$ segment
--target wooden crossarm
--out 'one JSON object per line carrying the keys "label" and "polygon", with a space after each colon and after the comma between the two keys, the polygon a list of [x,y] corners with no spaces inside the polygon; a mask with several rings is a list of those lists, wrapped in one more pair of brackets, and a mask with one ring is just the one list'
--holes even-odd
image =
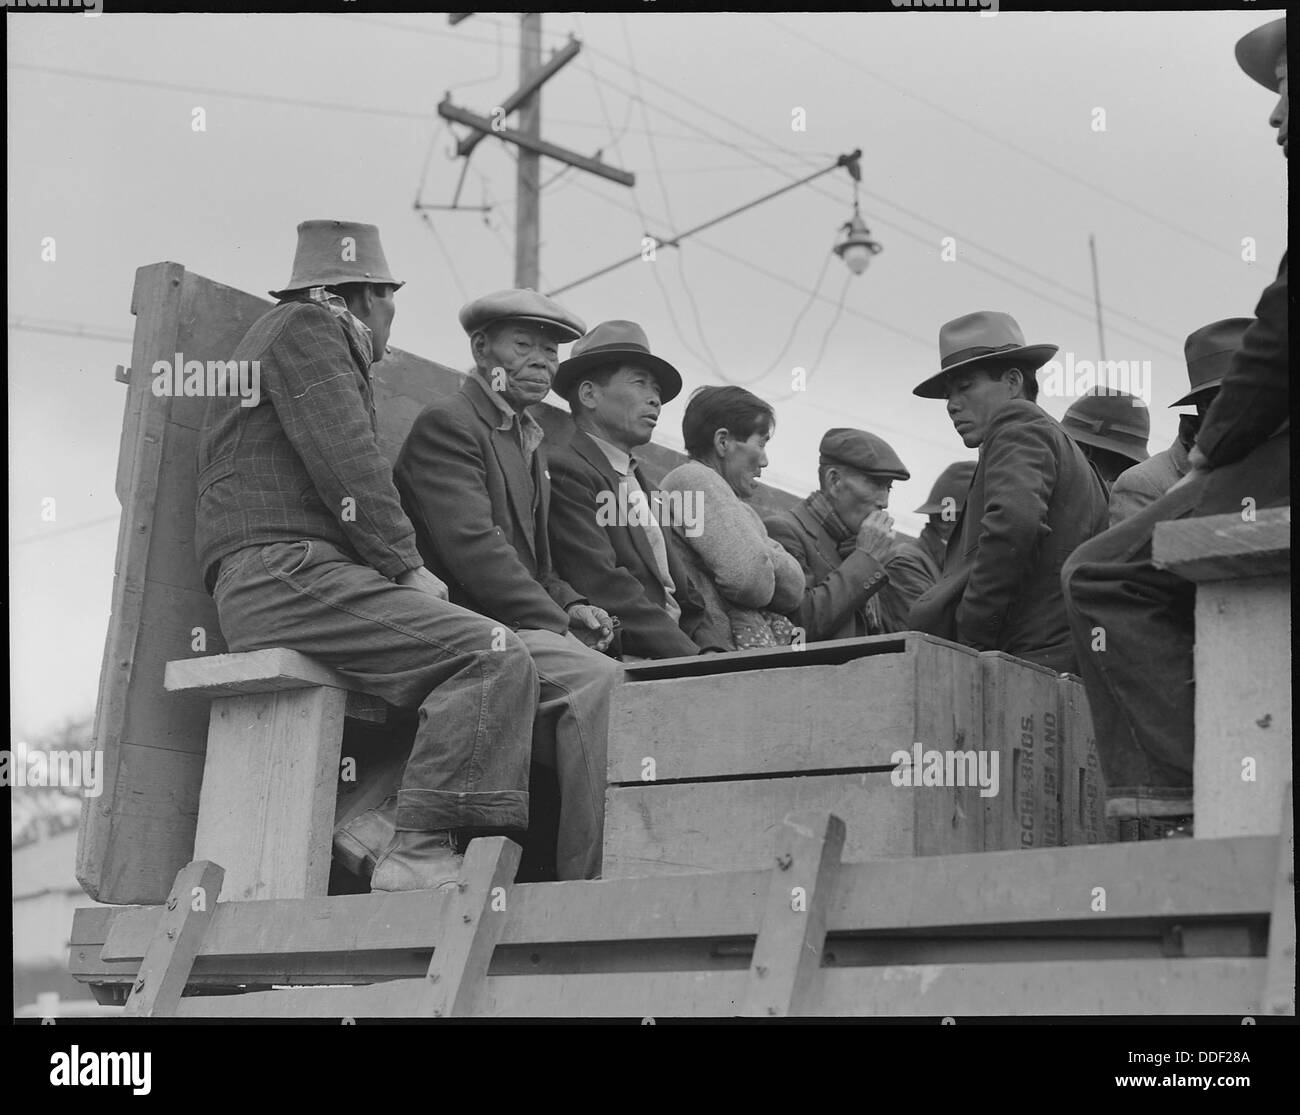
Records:
{"label": "wooden crossarm", "polygon": [[1286,574],[1290,571],[1290,508],[1260,509],[1252,521],[1244,521],[1239,513],[1182,519],[1158,524],[1153,537],[1153,564],[1195,582],[1202,582]]}
{"label": "wooden crossarm", "polygon": [[163,684],[167,691],[201,693],[216,697],[267,693],[318,686],[324,686],[348,691],[349,696],[346,715],[352,718],[384,723],[386,710],[382,701],[358,691],[354,683],[303,654],[286,648],[272,648],[256,651],[206,656],[167,662]]}

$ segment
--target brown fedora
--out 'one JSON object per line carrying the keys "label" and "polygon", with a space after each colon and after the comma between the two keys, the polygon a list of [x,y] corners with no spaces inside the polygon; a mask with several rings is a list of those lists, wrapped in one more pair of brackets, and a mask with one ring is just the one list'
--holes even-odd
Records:
{"label": "brown fedora", "polygon": [[1241,343],[1242,336],[1253,320],[1249,318],[1234,318],[1211,323],[1191,333],[1185,341],[1184,351],[1191,391],[1170,405],[1172,407],[1194,404],[1199,394],[1219,386],[1228,369],[1233,355]]}
{"label": "brown fedora", "polygon": [[915,387],[912,394],[925,398],[945,398],[945,381],[950,374],[958,369],[992,361],[1022,363],[1028,371],[1037,370],[1059,350],[1056,345],[1027,345],[1019,325],[1009,314],[993,311],[979,311],[950,321],[941,326],[939,336],[941,370]]}
{"label": "brown fedora", "polygon": [[612,320],[599,324],[574,344],[569,358],[559,364],[552,388],[560,397],[566,397],[576,384],[581,373],[595,367],[612,363],[633,363],[648,370],[659,384],[662,404],[676,397],[682,389],[682,377],[671,364],[650,352],[647,335],[641,326],[631,321]]}
{"label": "brown fedora", "polygon": [[386,284],[399,288],[405,284],[393,278],[380,241],[378,228],[374,225],[334,220],[307,220],[297,226],[298,239],[291,278],[282,290],[268,292],[277,300],[291,293],[313,287],[354,282]]}

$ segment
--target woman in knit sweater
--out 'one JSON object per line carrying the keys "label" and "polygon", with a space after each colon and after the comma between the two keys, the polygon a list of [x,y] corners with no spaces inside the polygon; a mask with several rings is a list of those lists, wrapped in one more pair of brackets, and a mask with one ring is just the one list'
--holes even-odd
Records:
{"label": "woman in knit sweater", "polygon": [[750,504],[763,468],[768,464],[764,447],[774,432],[775,418],[771,406],[741,387],[701,387],[690,397],[683,421],[684,444],[691,459],[669,472],[660,485],[670,505],[695,508],[694,522],[674,522],[669,537],[683,560],[694,570],[706,603],[706,612],[723,613],[730,625],[735,649],[790,644],[794,629],[786,614],[799,606],[806,582],[798,562],[768,534],[758,513]]}

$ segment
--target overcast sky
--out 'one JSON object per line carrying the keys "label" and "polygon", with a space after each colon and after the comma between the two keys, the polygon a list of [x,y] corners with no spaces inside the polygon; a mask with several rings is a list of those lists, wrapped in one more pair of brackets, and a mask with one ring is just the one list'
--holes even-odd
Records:
{"label": "overcast sky", "polygon": [[[1285,164],[1266,119],[1275,99],[1236,68],[1233,42],[1273,13],[1013,14],[923,13],[545,15],[546,53],[575,33],[584,51],[544,89],[544,138],[637,174],[634,190],[570,169],[545,188],[542,205],[542,288],[548,291],[638,250],[645,232],[666,238],[863,148],[862,213],[884,252],[857,278],[829,250],[854,201],[850,178],[841,169],[700,235],[560,296],[587,323],[630,317],[646,327],[653,350],[679,366],[688,391],[667,408],[661,440],[678,448],[685,394],[702,383],[741,382],[777,403],[778,427],[765,480],[804,495],[815,483],[817,440],[829,426],[858,425],[888,438],[914,475],[895,487],[892,511],[905,530],[941,468],[968,456],[937,402],[913,398],[910,388],[937,369],[939,325],[976,309],[1006,310],[1019,320],[1029,343],[1054,343],[1078,361],[1099,356],[1087,237],[1096,236],[1108,358],[1151,362],[1153,452],[1173,440],[1177,414],[1166,405],[1187,390],[1182,338],[1213,319],[1249,314],[1285,248]],[[460,199],[492,213],[432,211],[428,229],[412,202],[450,204],[462,164],[447,157],[454,140],[433,109],[449,89],[455,103],[487,115],[517,83],[517,17],[479,14],[452,29],[443,15],[102,15],[8,15],[11,734],[23,739],[92,708],[109,611],[119,507],[112,489],[125,390],[112,373],[129,360],[133,271],[162,259],[258,295],[288,280],[299,220],[332,217],[377,223],[401,290],[392,344],[461,368],[469,353],[455,313],[468,298],[513,284],[514,164],[505,144],[489,139],[475,151]],[[792,391],[793,368],[807,369],[807,390]],[[1058,419],[1071,399],[1040,399]],[[44,498],[56,499],[57,520],[41,521]],[[42,261],[43,238],[54,237],[56,260]],[[194,108],[204,109],[207,131],[193,131]],[[945,236],[955,241],[956,260],[941,258]],[[805,110],[806,131],[792,129],[794,109]],[[565,168],[544,160],[544,182]]]}

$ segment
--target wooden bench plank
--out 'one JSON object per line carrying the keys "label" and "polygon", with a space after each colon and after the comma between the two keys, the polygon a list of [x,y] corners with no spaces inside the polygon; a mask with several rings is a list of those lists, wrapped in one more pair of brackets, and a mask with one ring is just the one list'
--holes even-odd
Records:
{"label": "wooden bench plank", "polygon": [[[1067,923],[1102,926],[1136,919],[1267,916],[1273,907],[1279,838],[1258,836],[1216,840],[1166,841],[936,857],[844,863],[826,923],[830,932],[916,931],[950,925],[967,929]],[[511,892],[512,917],[502,931],[501,944],[756,936],[770,875],[766,869],[740,872],[518,885]],[[200,956],[282,955],[428,948],[447,896],[415,892],[311,898],[303,901],[222,902],[200,949]],[[78,911],[73,921],[73,950],[102,941],[105,963],[140,961],[160,917],[160,906],[109,911]],[[1094,887],[1105,886],[1106,908],[1094,910]]]}
{"label": "wooden bench plank", "polygon": [[1157,524],[1153,537],[1153,562],[1158,567],[1167,569],[1191,581],[1202,582],[1285,574],[1290,572],[1290,507],[1259,509],[1253,521],[1243,521],[1241,513],[1188,518]]}
{"label": "wooden bench plank", "polygon": [[316,686],[325,686],[346,690],[355,687],[333,671],[298,652],[284,648],[271,648],[254,651],[204,656],[167,662],[163,687],[169,691],[195,691],[216,696],[274,692]]}

